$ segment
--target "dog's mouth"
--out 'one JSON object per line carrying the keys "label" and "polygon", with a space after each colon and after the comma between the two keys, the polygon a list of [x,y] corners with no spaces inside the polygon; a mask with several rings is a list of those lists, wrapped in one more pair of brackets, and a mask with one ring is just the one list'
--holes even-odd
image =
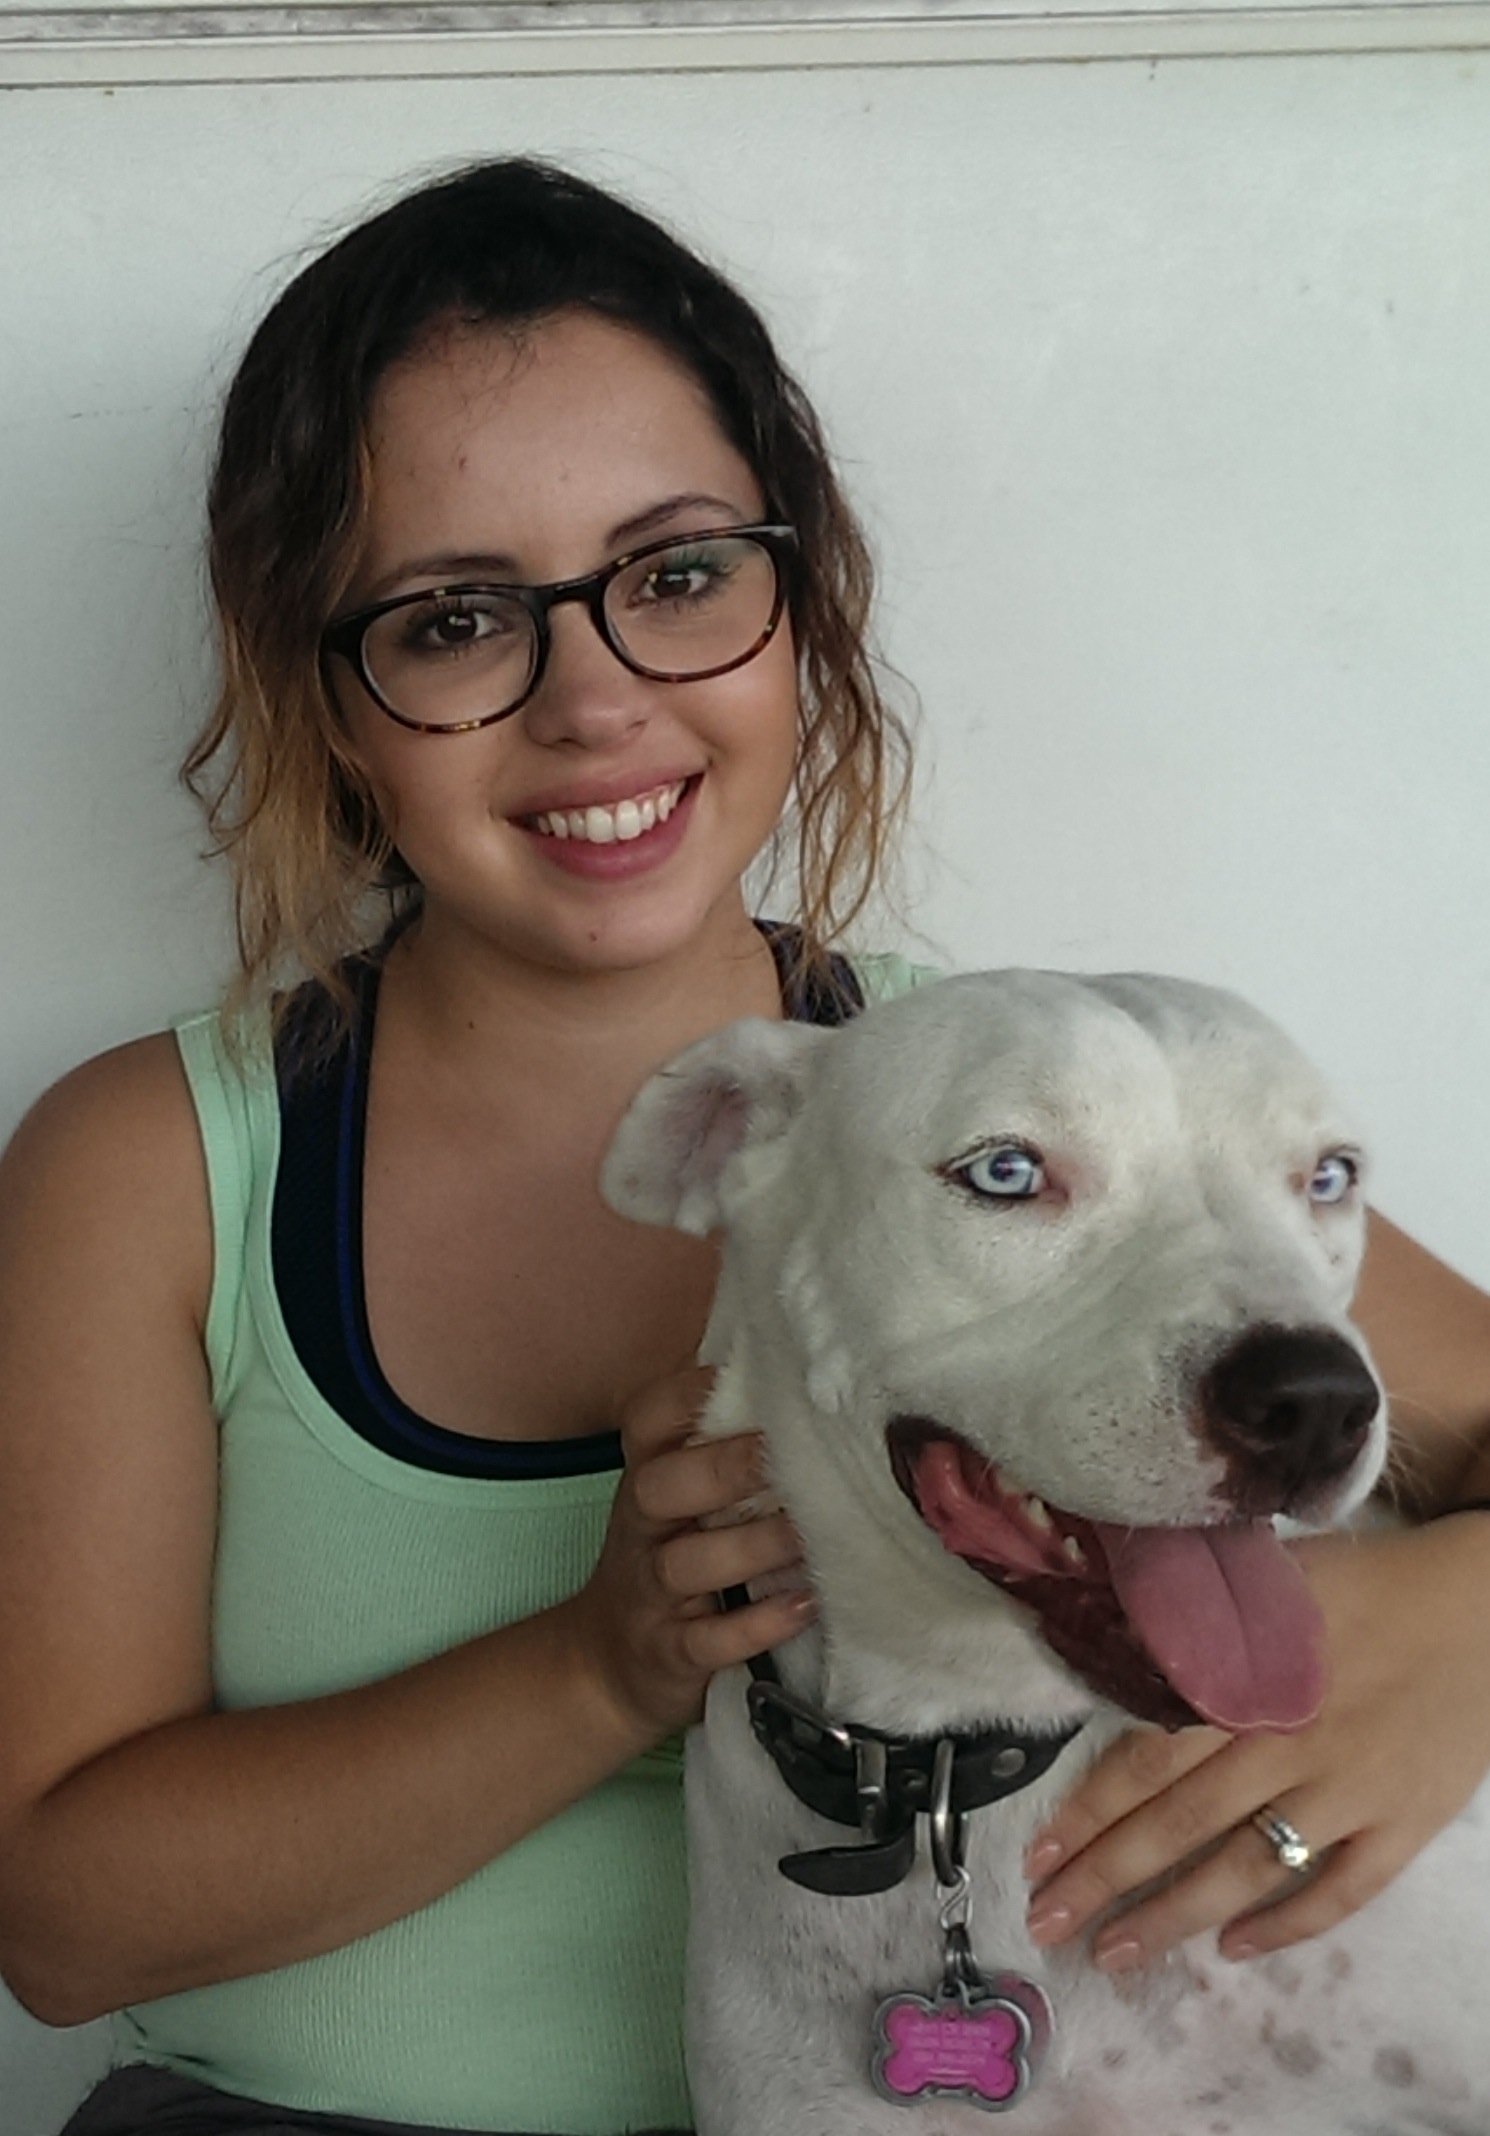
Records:
{"label": "dog's mouth", "polygon": [[965,1439],[927,1418],[900,1416],[886,1430],[891,1467],[899,1486],[945,1549],[1035,1613],[1046,1644],[1100,1694],[1137,1716],[1172,1729],[1204,1720],[1234,1732],[1300,1729],[1317,1714],[1324,1690],[1323,1626],[1303,1575],[1265,1519],[1200,1527],[1125,1527],[1066,1512],[1017,1487]]}

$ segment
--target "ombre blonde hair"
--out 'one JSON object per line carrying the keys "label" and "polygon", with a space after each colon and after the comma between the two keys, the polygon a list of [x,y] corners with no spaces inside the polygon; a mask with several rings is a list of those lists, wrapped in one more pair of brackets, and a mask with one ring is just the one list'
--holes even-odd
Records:
{"label": "ombre blonde hair", "polygon": [[793,799],[776,845],[797,874],[801,965],[813,972],[872,896],[906,795],[910,762],[906,726],[882,695],[865,642],[874,581],[871,561],[805,394],[781,364],[759,315],[729,284],[642,213],[572,174],[525,158],[476,164],[410,194],[352,231],[293,280],[256,331],[226,399],[209,500],[209,561],[220,626],[221,692],[182,772],[206,808],[215,846],[234,863],[240,968],[235,1005],[303,975],[318,980],[343,1014],[350,998],[338,966],[418,905],[419,886],[402,862],[353,753],[323,669],[320,636],[348,590],[361,545],[369,483],[369,423],[375,392],[390,368],[448,326],[522,330],[562,312],[586,309],[651,337],[699,380],[722,431],[755,472],[771,519],[792,523],[799,537],[788,600],[799,664],[801,723]]}

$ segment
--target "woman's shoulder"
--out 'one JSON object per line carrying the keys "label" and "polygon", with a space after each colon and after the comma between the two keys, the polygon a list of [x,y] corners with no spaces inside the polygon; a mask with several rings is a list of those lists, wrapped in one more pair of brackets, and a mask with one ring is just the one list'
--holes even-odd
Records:
{"label": "woman's shoulder", "polygon": [[196,1116],[175,1034],[164,1031],[114,1047],[74,1068],[42,1095],[25,1115],[0,1161],[0,1247],[66,1258],[87,1250],[90,1261],[104,1244],[122,1266],[136,1253],[161,1257],[161,1267],[203,1300],[210,1280],[211,1241],[206,1182]]}
{"label": "woman's shoulder", "polygon": [[128,1143],[142,1133],[165,1146],[185,1136],[192,1126],[192,1109],[175,1032],[161,1031],[113,1047],[68,1071],[37,1100],[23,1118],[10,1149],[27,1155],[64,1152],[81,1145],[96,1157],[116,1143]]}

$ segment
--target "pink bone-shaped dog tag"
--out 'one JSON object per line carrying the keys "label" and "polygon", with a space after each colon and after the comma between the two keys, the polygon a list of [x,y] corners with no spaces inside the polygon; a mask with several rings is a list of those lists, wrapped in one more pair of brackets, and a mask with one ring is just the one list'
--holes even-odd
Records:
{"label": "pink bone-shaped dog tag", "polygon": [[1033,2039],[1030,2015],[1020,2003],[998,1993],[974,1996],[953,1991],[932,1999],[909,1993],[888,1997],[876,2013],[877,2049],[871,2075],[876,2088],[884,2098],[904,2105],[925,2097],[955,2098],[994,2111],[1015,2105],[1033,2080],[1028,2054]]}

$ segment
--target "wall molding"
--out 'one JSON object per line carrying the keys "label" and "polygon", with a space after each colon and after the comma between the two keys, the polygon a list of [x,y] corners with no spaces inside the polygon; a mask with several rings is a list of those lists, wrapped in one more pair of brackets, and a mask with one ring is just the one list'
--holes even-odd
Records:
{"label": "wall molding", "polygon": [[1151,0],[1140,6],[1109,0],[1046,0],[1045,6],[974,4],[974,0],[315,0],[305,6],[228,0],[206,5],[161,5],[139,0],[33,7],[0,0],[0,86],[338,78],[971,64],[1490,49],[1490,0]]}

